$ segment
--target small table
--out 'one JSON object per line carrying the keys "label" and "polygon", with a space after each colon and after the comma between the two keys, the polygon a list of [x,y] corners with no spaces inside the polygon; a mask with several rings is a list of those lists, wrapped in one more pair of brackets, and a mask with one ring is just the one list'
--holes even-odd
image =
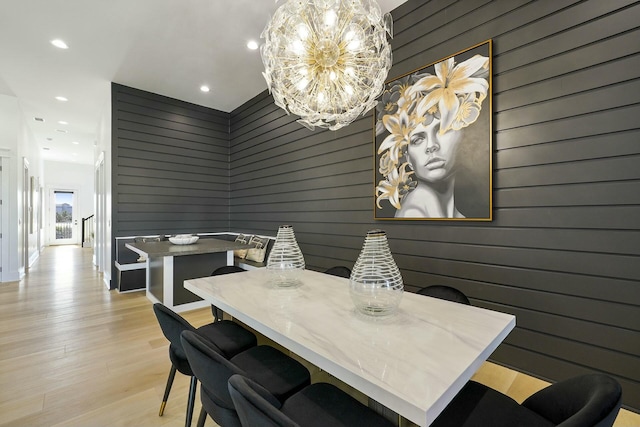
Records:
{"label": "small table", "polygon": [[304,271],[301,279],[302,285],[296,288],[277,288],[269,283],[269,273],[266,269],[187,280],[184,287],[225,311],[242,322],[395,412],[421,426],[428,426],[446,406],[515,326],[515,316],[405,292],[397,314],[384,318],[371,318],[357,313],[350,298],[348,279],[308,270]]}
{"label": "small table", "polygon": [[217,267],[234,264],[233,250],[251,248],[247,244],[212,238],[200,238],[196,243],[188,245],[176,245],[168,241],[129,243],[125,244],[126,247],[146,258],[145,266],[147,271],[146,294],[149,299],[154,302],[159,302],[176,311],[184,311],[204,307],[210,304],[183,288],[183,280],[208,275]]}

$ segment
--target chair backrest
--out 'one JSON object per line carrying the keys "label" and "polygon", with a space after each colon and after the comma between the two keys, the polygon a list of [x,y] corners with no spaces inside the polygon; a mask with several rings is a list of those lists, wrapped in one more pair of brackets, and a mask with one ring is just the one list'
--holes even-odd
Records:
{"label": "chair backrest", "polygon": [[523,406],[543,416],[559,426],[566,427],[578,427],[582,426],[597,427],[612,427],[621,406],[622,398],[622,388],[616,380],[606,374],[587,374],[555,383],[535,393],[523,402]]}
{"label": "chair backrest", "polygon": [[173,311],[160,303],[154,303],[153,309],[163,333],[169,342],[175,354],[186,361],[186,355],[183,348],[181,340],[181,333],[184,331],[195,331],[195,328],[189,322]]}
{"label": "chair backrest", "polygon": [[[247,271],[243,268],[238,266],[232,265],[227,266],[223,266],[219,267],[212,272],[211,276],[221,275]],[[223,311],[214,305],[211,305],[212,314],[215,320],[219,321],[223,319]]]}
{"label": "chair backrest", "polygon": [[351,270],[347,267],[343,266],[335,266],[326,270],[325,273],[328,274],[340,277],[349,278],[351,274]]}
{"label": "chair backrest", "polygon": [[470,302],[466,295],[461,291],[455,288],[449,286],[441,285],[432,285],[421,289],[416,293],[423,295],[455,302],[470,305]]}
{"label": "chair backrest", "polygon": [[[192,331],[186,331],[182,333],[181,340],[191,368],[195,376],[201,383],[203,390],[218,406],[235,412],[235,408],[229,394],[227,383],[230,377],[234,374],[242,374],[243,372],[231,362],[224,357],[221,350],[217,348],[214,344]],[[210,414],[217,422],[215,414]]]}
{"label": "chair backrest", "polygon": [[215,269],[211,274],[211,276],[227,274],[241,272],[247,271],[243,268],[238,266],[233,265],[229,265],[227,266],[223,266]]}
{"label": "chair backrest", "polygon": [[256,426],[267,427],[299,427],[297,423],[293,422],[290,418],[280,411],[281,404],[271,393],[255,382],[241,375],[236,374],[231,376],[228,382],[228,390],[237,412],[241,423],[243,427],[252,427]]}

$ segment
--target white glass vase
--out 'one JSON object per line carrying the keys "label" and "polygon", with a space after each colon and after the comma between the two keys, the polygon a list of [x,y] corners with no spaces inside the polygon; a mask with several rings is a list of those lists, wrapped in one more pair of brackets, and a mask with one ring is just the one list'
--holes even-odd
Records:
{"label": "white glass vase", "polygon": [[394,314],[397,310],[403,294],[403,279],[390,251],[385,232],[381,230],[372,230],[367,233],[362,250],[353,268],[350,278],[350,294],[353,302],[359,312],[371,316],[385,316]]}
{"label": "white glass vase", "polygon": [[287,287],[298,286],[300,283],[299,279],[302,272],[305,268],[305,263],[303,255],[297,243],[292,226],[288,225],[284,225],[279,227],[275,243],[269,254],[267,261],[267,269],[271,276],[270,283],[279,287]]}

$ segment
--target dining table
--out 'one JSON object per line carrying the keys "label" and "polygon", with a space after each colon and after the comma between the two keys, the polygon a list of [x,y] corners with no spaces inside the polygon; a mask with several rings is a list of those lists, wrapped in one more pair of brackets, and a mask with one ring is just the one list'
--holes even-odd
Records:
{"label": "dining table", "polygon": [[215,238],[207,236],[194,239],[194,243],[186,244],[175,244],[169,240],[125,243],[125,247],[133,251],[144,259],[144,266],[146,270],[146,296],[153,302],[159,302],[175,311],[186,311],[204,307],[209,305],[196,295],[186,290],[183,285],[184,280],[208,275],[219,266],[234,265],[234,250],[251,248],[252,246],[239,242]]}
{"label": "dining table", "polygon": [[398,309],[393,314],[379,317],[362,314],[356,310],[350,296],[348,279],[310,270],[303,270],[297,286],[281,287],[274,281],[274,274],[266,268],[244,272],[185,280],[185,288],[302,358],[364,394],[377,403],[420,426],[429,426],[515,326],[515,317],[509,314],[434,298],[404,291]]}

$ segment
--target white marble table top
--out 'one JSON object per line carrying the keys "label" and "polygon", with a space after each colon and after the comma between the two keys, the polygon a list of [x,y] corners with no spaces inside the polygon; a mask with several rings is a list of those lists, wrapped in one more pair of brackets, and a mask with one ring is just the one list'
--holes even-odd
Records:
{"label": "white marble table top", "polygon": [[515,326],[515,316],[405,292],[397,314],[377,320],[357,313],[350,298],[347,279],[307,270],[302,275],[302,285],[295,289],[276,288],[268,283],[269,273],[265,268],[246,272],[195,279],[185,281],[185,287],[281,345],[418,425],[428,426]]}

